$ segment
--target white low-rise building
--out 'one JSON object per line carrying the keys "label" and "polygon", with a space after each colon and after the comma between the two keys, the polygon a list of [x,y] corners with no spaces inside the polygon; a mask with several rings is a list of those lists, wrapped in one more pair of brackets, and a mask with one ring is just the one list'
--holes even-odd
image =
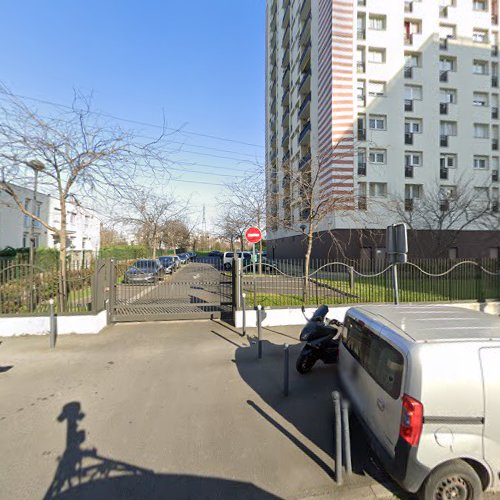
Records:
{"label": "white low-rise building", "polygon": [[[59,248],[59,238],[40,223],[23,214],[12,198],[4,192],[0,192],[0,249],[9,246],[15,248],[28,248],[30,244],[30,230],[32,225],[35,247],[42,248]],[[68,202],[67,207],[67,239],[66,246],[67,250],[78,254],[89,253],[96,253],[100,247],[100,231],[101,223],[94,211]],[[56,228],[60,228],[61,218],[60,204],[57,198],[38,192],[36,196],[36,205],[34,205],[34,190],[22,187],[14,186],[19,198],[23,203],[26,209],[38,216],[49,225]]]}

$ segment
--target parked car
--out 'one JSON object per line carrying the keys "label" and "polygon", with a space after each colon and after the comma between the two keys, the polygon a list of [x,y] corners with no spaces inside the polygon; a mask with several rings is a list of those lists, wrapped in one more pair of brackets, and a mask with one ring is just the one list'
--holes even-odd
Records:
{"label": "parked car", "polygon": [[223,257],[223,266],[224,270],[231,270],[232,268],[232,264],[233,258],[242,258],[244,262],[245,261],[251,259],[252,254],[250,253],[252,252],[239,251],[241,252],[224,252]]}
{"label": "parked car", "polygon": [[160,256],[159,259],[165,270],[165,273],[171,274],[172,273],[177,269],[176,261],[174,257],[170,256]]}
{"label": "parked car", "polygon": [[210,257],[218,257],[222,258],[224,254],[223,253],[223,252],[216,250],[212,250],[214,251],[210,251],[208,255]]}
{"label": "parked car", "polygon": [[426,499],[446,498],[479,499],[484,489],[500,487],[500,405],[498,401],[500,390],[500,318],[462,308],[436,305],[398,306],[355,306],[347,311],[343,336],[339,349],[339,375],[345,391],[366,431],[372,447],[387,471],[403,488]]}
{"label": "parked car", "polygon": [[177,255],[177,256],[180,260],[180,263],[183,264],[187,264],[189,261],[189,255],[185,253],[182,253]]}
{"label": "parked car", "polygon": [[165,272],[164,268],[159,259],[141,259],[136,262],[125,271],[123,282],[129,284],[139,284],[156,283],[164,277]]}

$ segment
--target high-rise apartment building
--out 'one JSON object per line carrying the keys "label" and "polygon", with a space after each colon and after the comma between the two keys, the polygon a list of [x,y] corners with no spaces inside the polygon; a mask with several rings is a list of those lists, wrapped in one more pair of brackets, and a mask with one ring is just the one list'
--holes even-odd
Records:
{"label": "high-rise apartment building", "polygon": [[[332,241],[342,242],[343,250],[353,257],[369,257],[384,253],[382,231],[390,223],[407,222],[413,228],[411,253],[457,257],[498,257],[500,243],[499,220],[500,108],[499,97],[498,5],[496,0],[267,0],[266,100],[266,177],[268,197],[268,248],[276,257],[302,254],[304,237],[299,232],[308,230],[309,212],[303,201],[300,175],[313,176],[316,199],[337,199],[329,214],[316,221],[314,229],[321,237],[315,245],[316,256],[331,252]],[[444,237],[438,250],[434,245],[438,228]]]}

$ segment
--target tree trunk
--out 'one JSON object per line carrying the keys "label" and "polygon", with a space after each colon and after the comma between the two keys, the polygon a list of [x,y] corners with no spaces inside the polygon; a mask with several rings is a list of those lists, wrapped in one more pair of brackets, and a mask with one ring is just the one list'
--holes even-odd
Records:
{"label": "tree trunk", "polygon": [[309,271],[310,259],[312,251],[313,239],[313,227],[311,223],[309,226],[309,231],[307,235],[307,245],[304,264],[304,276],[303,287],[302,302],[305,304],[307,297],[307,293],[309,278]]}
{"label": "tree trunk", "polygon": [[58,312],[65,312],[67,304],[68,287],[67,270],[67,264],[66,260],[67,256],[66,243],[67,234],[66,211],[67,210],[64,201],[61,205],[61,222],[59,234],[59,244],[60,248],[59,257],[60,273],[59,271],[58,302]]}
{"label": "tree trunk", "polygon": [[239,240],[240,238],[240,249],[242,253],[244,250],[244,240],[243,235],[240,235]]}

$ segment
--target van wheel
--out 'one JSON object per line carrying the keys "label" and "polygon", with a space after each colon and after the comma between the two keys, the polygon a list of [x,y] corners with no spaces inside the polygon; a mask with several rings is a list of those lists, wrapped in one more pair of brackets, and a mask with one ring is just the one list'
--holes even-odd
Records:
{"label": "van wheel", "polygon": [[480,479],[474,469],[468,464],[462,460],[457,460],[438,467],[432,471],[424,483],[419,493],[419,497],[423,500],[444,500],[448,499],[459,500],[478,500],[482,499],[483,488]]}
{"label": "van wheel", "polygon": [[225,263],[224,266],[224,270],[229,271],[231,270],[232,266],[230,263]]}

